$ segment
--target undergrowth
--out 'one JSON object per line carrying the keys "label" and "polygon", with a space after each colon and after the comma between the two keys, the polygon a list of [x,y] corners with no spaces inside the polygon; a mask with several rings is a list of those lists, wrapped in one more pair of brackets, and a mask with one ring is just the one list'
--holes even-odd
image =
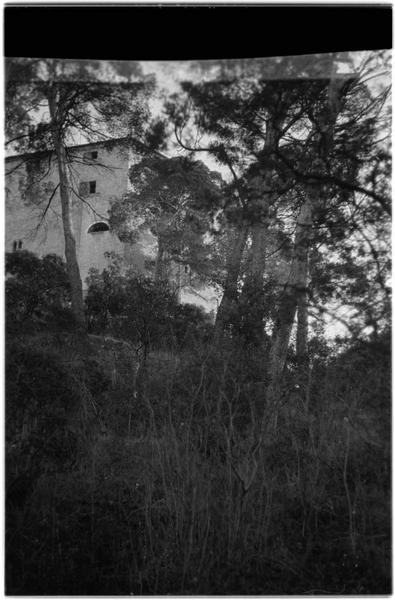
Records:
{"label": "undergrowth", "polygon": [[[313,367],[308,402],[289,378],[283,386],[277,436],[269,441],[259,436],[259,417],[262,400],[262,382],[243,376],[247,368],[239,351],[218,353],[197,342],[190,351],[177,352],[164,349],[151,352],[139,371],[128,346],[96,336],[85,349],[73,341],[71,334],[38,334],[9,339],[7,353],[7,440],[6,590],[8,594],[116,595],[209,594],[390,594],[390,400],[388,347],[366,348]],[[257,371],[258,356],[248,356],[250,374]]]}

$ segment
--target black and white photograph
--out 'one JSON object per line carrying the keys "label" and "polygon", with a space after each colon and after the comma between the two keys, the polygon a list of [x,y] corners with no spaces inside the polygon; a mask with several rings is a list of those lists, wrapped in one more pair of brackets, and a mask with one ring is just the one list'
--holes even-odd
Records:
{"label": "black and white photograph", "polygon": [[[218,49],[210,55],[186,52],[179,58],[151,48],[148,56],[125,49],[120,59],[101,36],[90,56],[79,54],[69,29],[69,52],[5,52],[4,109],[5,464],[5,594],[12,596],[185,596],[390,595],[392,590],[391,487],[391,53],[389,44],[311,51],[280,52],[275,44],[259,54]],[[131,38],[135,27],[141,41],[156,34],[129,9]],[[167,34],[172,51],[177,45],[176,25]],[[209,30],[211,13],[222,14],[220,6],[205,11]],[[205,36],[200,27],[198,43],[204,46]],[[95,8],[88,8],[95,30]],[[34,30],[39,44],[44,30]]]}

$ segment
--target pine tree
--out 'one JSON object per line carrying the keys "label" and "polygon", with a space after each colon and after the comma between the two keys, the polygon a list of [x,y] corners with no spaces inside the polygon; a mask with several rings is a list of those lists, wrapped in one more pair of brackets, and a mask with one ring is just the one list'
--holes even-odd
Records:
{"label": "pine tree", "polygon": [[[130,136],[141,134],[147,121],[147,109],[143,98],[151,84],[141,80],[141,74],[133,72],[134,81],[117,83],[100,81],[101,64],[97,62],[86,63],[51,59],[8,59],[7,63],[6,104],[6,122],[7,144],[22,153],[27,153],[27,160],[31,170],[32,163],[28,154],[40,150],[55,158],[58,172],[67,269],[71,288],[71,302],[77,330],[84,331],[85,325],[81,278],[78,263],[71,207],[74,194],[70,179],[70,156],[67,150],[77,132],[86,139],[102,140],[111,137],[106,131],[111,131],[111,126],[123,116],[122,124]],[[46,211],[56,192],[57,187],[50,195]],[[29,184],[35,184],[34,174],[30,173]],[[19,166],[23,168],[25,160]]]}
{"label": "pine tree", "polygon": [[155,281],[159,282],[168,278],[170,262],[175,262],[181,265],[188,265],[201,276],[208,276],[207,261],[211,250],[210,235],[215,213],[222,201],[222,179],[219,174],[211,171],[201,162],[182,157],[166,158],[162,156],[155,155],[145,158],[130,168],[129,176],[133,190],[123,198],[114,203],[110,212],[110,223],[122,241],[134,243],[143,231],[149,231],[156,239],[157,247],[154,274]]}

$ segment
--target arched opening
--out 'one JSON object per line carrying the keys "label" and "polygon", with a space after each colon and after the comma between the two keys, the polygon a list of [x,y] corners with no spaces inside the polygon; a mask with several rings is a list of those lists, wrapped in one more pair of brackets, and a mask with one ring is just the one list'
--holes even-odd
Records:
{"label": "arched opening", "polygon": [[107,223],[103,222],[96,222],[89,227],[87,233],[93,233],[104,232],[109,231],[109,227]]}

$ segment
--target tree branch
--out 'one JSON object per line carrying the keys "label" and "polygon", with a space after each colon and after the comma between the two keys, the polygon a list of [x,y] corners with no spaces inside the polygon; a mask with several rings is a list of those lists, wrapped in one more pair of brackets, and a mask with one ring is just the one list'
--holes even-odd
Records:
{"label": "tree branch", "polygon": [[35,229],[35,233],[37,233],[43,222],[48,211],[52,201],[60,185],[60,183],[58,183],[54,189],[50,197],[46,207],[41,217],[40,221]]}
{"label": "tree branch", "polygon": [[322,174],[314,172],[306,173],[301,171],[294,167],[292,163],[287,159],[277,150],[277,154],[282,161],[286,164],[291,171],[301,179],[305,181],[313,180],[317,181],[321,181],[325,183],[332,183],[344,189],[361,193],[366,195],[377,201],[388,215],[391,215],[391,211],[389,203],[385,198],[371,190],[359,185],[345,181],[336,176],[328,174]]}

